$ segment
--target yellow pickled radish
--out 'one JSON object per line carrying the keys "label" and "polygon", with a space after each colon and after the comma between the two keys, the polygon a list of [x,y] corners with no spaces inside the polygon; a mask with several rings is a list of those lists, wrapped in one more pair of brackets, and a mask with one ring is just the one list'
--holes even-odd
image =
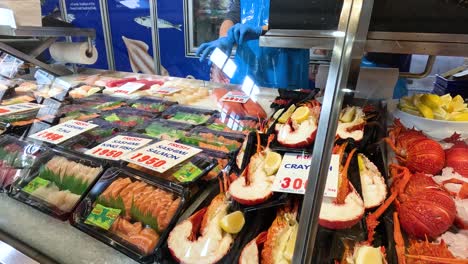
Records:
{"label": "yellow pickled radish", "polygon": [[294,225],[288,241],[285,249],[283,253],[283,255],[288,261],[292,261],[292,260],[294,253],[295,244],[297,239],[298,227],[298,225]]}
{"label": "yellow pickled radish", "polygon": [[379,248],[376,248],[368,246],[361,246],[357,251],[355,257],[355,264],[383,264],[382,259],[383,257],[381,252]]}
{"label": "yellow pickled radish", "polygon": [[242,229],[245,223],[245,219],[243,213],[240,211],[235,211],[223,217],[220,221],[220,227],[226,232],[231,234],[235,234],[239,233]]}
{"label": "yellow pickled radish", "polygon": [[451,121],[468,121],[468,112],[464,112],[462,113],[458,113],[454,115],[451,115],[449,119]]}
{"label": "yellow pickled radish", "polygon": [[268,176],[274,175],[278,170],[281,164],[282,160],[282,158],[280,154],[272,151],[268,151],[265,160],[264,169]]}
{"label": "yellow pickled radish", "polygon": [[429,107],[434,109],[439,107],[442,103],[442,102],[439,96],[434,94],[425,94],[421,96],[421,102],[428,106]]}
{"label": "yellow pickled radish", "polygon": [[434,114],[431,108],[427,106],[424,104],[421,103],[417,105],[418,109],[425,118],[434,119]]}
{"label": "yellow pickled radish", "polygon": [[291,116],[291,120],[292,119],[298,123],[300,123],[308,119],[308,118],[310,114],[310,110],[309,108],[305,106],[300,106],[302,107],[297,108]]}
{"label": "yellow pickled radish", "polygon": [[349,123],[353,121],[356,114],[356,107],[346,107],[342,112],[340,117],[340,121],[344,123]]}
{"label": "yellow pickled radish", "polygon": [[434,118],[440,120],[446,120],[447,118],[447,113],[442,107],[438,107],[440,108],[437,108],[433,110]]}
{"label": "yellow pickled radish", "polygon": [[287,121],[291,116],[296,109],[296,106],[294,105],[292,105],[284,112],[283,113],[278,120],[278,122],[283,124],[287,122]]}
{"label": "yellow pickled radish", "polygon": [[440,96],[441,104],[443,106],[448,106],[448,105],[452,100],[452,98],[450,94],[446,94],[442,96]]}
{"label": "yellow pickled radish", "polygon": [[401,108],[401,110],[407,113],[417,116],[422,116],[420,112],[418,111],[420,110],[415,110],[407,108]]}

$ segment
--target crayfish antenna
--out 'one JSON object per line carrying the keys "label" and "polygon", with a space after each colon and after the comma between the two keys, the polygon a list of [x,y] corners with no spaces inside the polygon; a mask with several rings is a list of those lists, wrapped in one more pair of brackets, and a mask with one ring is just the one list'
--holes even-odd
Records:
{"label": "crayfish antenna", "polygon": [[256,134],[257,140],[257,148],[256,153],[262,152],[260,151],[262,150],[261,141],[260,134],[257,130]]}
{"label": "crayfish antenna", "polygon": [[267,144],[266,148],[269,149],[271,143],[274,139],[275,138],[275,134],[271,134],[268,138]]}
{"label": "crayfish antenna", "polygon": [[404,240],[402,235],[399,220],[397,211],[393,213],[394,231],[394,238],[396,245],[396,247],[395,247],[399,264],[406,264],[405,253],[405,245]]}
{"label": "crayfish antenna", "polygon": [[[336,200],[337,204],[344,204],[346,198],[349,192],[349,188],[348,171],[350,163],[356,151],[355,147],[349,154],[347,158],[346,162],[342,169],[340,170],[340,174],[339,187],[337,196]],[[345,147],[343,148],[346,148],[346,144],[345,142]]]}

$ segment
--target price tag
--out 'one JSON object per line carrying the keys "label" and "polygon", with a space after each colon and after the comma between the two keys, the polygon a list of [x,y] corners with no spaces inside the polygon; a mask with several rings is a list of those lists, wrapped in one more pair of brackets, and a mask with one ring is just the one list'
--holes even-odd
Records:
{"label": "price tag", "polygon": [[38,84],[50,84],[54,81],[55,77],[55,76],[44,71],[39,69],[35,72],[34,76]]}
{"label": "price tag", "polygon": [[35,139],[54,144],[59,144],[67,140],[80,134],[90,130],[98,126],[98,125],[76,120],[70,120],[66,122],[52,127],[29,136],[29,138]]}
{"label": "price tag", "polygon": [[140,89],[146,85],[143,83],[129,82],[117,88],[114,89],[116,89],[114,92],[115,94],[126,95],[130,94]]}
{"label": "price tag", "polygon": [[238,91],[230,91],[221,98],[221,101],[227,102],[231,102],[242,103],[242,104],[246,103],[249,99],[250,97],[242,92]]}
{"label": "price tag", "polygon": [[326,184],[324,194],[324,196],[329,197],[335,198],[337,197],[338,187],[339,174],[340,164],[340,156],[336,154],[333,154],[331,158],[330,164],[328,172]]}
{"label": "price tag", "polygon": [[119,135],[106,141],[91,149],[85,152],[85,154],[99,158],[118,161],[125,155],[148,144],[152,140],[150,139],[120,135]]}
{"label": "price tag", "polygon": [[21,104],[17,104],[5,106],[0,106],[0,116],[12,114],[29,111],[35,110],[41,108],[42,106],[38,104],[32,103],[19,103]]}
{"label": "price tag", "polygon": [[[283,157],[281,165],[276,175],[272,190],[276,192],[280,192],[300,194],[304,194],[307,184],[311,161],[311,155],[306,154],[286,153]],[[327,178],[326,188],[324,196],[331,197],[336,197],[338,181],[338,174],[332,176],[332,173],[336,173],[335,169],[332,169]],[[340,167],[333,164],[336,162],[336,157],[338,157],[338,165],[339,165],[339,155],[332,155],[332,160],[330,168],[337,168],[337,172]]]}
{"label": "price tag", "polygon": [[183,89],[180,88],[170,87],[159,87],[158,89],[153,92],[164,95],[169,95],[177,92]]}
{"label": "price tag", "polygon": [[122,159],[129,162],[149,169],[161,173],[163,173],[169,169],[180,163],[201,152],[203,150],[178,143],[170,141],[164,140],[145,147],[141,149],[132,152],[124,156]]}

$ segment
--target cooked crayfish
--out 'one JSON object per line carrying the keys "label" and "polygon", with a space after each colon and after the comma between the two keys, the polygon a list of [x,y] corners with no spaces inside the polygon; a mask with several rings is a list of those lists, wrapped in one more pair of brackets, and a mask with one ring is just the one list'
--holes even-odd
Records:
{"label": "cooked crayfish", "polygon": [[274,134],[269,136],[267,145],[264,149],[261,144],[260,136],[257,132],[257,151],[251,158],[247,168],[243,171],[242,175],[233,181],[229,188],[229,193],[234,200],[243,205],[254,205],[262,203],[269,199],[273,194],[271,187],[275,179],[275,175],[269,175],[265,169],[265,163],[268,152],[273,151],[268,147],[274,138]]}
{"label": "cooked crayfish", "polygon": [[228,214],[229,205],[229,200],[223,190],[226,190],[228,185],[226,177],[224,177],[224,184],[220,184],[221,193],[216,196],[211,202],[209,206],[202,209],[193,214],[192,216],[178,224],[170,233],[167,241],[169,250],[174,258],[181,263],[215,263],[222,259],[229,251],[234,240],[234,235],[224,232],[219,223],[222,218]]}

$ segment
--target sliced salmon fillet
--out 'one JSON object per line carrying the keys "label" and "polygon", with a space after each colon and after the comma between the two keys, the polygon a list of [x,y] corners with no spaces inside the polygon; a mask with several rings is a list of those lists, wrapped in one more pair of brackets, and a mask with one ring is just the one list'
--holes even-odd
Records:
{"label": "sliced salmon fillet", "polygon": [[166,229],[172,219],[176,213],[179,207],[181,200],[180,196],[179,198],[178,198],[172,202],[167,211],[166,215],[162,220],[161,222],[158,221],[159,226],[160,230],[162,230]]}
{"label": "sliced salmon fillet", "polygon": [[139,184],[139,183],[140,182],[136,181],[128,185],[123,189],[122,190],[119,194],[119,196],[123,198],[128,195],[128,194],[132,192],[133,188]]}
{"label": "sliced salmon fillet", "polygon": [[138,234],[143,230],[143,227],[141,222],[136,222],[133,224],[132,224],[128,221],[124,219],[121,219],[117,228],[117,231],[129,236],[133,235]]}
{"label": "sliced salmon fillet", "polygon": [[146,186],[144,189],[135,194],[134,195],[134,202],[137,207],[139,207],[140,206],[142,201],[150,194],[155,190],[152,186]]}
{"label": "sliced salmon fillet", "polygon": [[117,197],[121,190],[131,183],[132,183],[130,179],[131,178],[120,178],[111,183],[111,185],[107,187],[107,189],[100,195],[103,197]]}
{"label": "sliced salmon fillet", "polygon": [[156,217],[157,215],[158,227],[159,229],[160,227],[162,231],[163,229],[160,223],[165,221],[164,220],[164,219],[166,216],[168,209],[170,206],[172,202],[172,197],[167,195],[163,197],[161,201],[158,205],[158,207],[154,208],[153,214],[152,215]]}
{"label": "sliced salmon fillet", "polygon": [[[158,236],[153,235],[153,234],[146,233],[140,234],[130,236],[127,241],[134,245],[144,253],[146,254],[150,254],[154,249],[158,241]],[[145,228],[148,229],[150,228]]]}

